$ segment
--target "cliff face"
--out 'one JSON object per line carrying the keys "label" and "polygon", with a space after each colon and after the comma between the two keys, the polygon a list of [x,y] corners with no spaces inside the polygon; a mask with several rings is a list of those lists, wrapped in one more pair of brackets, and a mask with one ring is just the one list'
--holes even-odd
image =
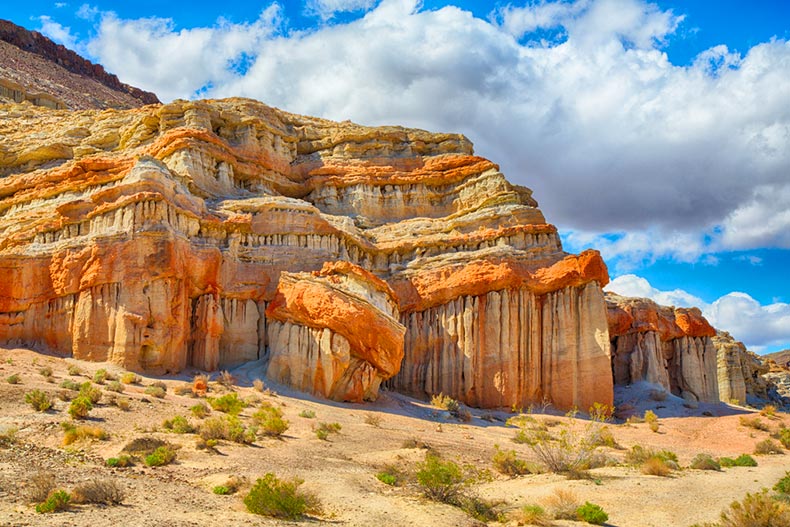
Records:
{"label": "cliff face", "polygon": [[522,404],[549,398],[561,407],[613,401],[605,305],[600,288],[609,280],[605,266],[595,251],[576,256],[563,253],[555,227],[546,223],[529,190],[509,184],[493,162],[473,155],[471,145],[463,136],[392,127],[370,128],[289,114],[250,100],[180,102],[126,111],[52,112],[23,106],[0,106],[0,321],[0,341],[41,346],[83,359],[114,361],[130,369],[172,373],[189,365],[210,370],[262,358],[272,378],[321,395],[349,401],[375,397],[380,382],[422,396],[440,391],[478,406]]}
{"label": "cliff face", "polygon": [[649,299],[621,297],[607,292],[606,297],[609,334],[611,341],[613,375],[615,384],[624,385],[643,380],[661,385],[668,391],[692,401],[719,402],[719,390],[717,350],[712,339],[717,333],[697,308],[676,308],[659,305]]}
{"label": "cliff face", "polygon": [[94,64],[61,45],[55,43],[38,32],[29,31],[6,20],[0,20],[0,102],[21,102],[27,100],[33,104],[57,109],[62,108],[80,109],[97,108],[132,108],[160,102],[154,94],[122,83],[116,76],[106,72],[101,65]]}
{"label": "cliff face", "polygon": [[727,402],[736,401],[740,404],[744,404],[751,400],[756,399],[763,401],[769,400],[770,383],[761,377],[769,371],[769,367],[763,364],[759,357],[745,348],[744,344],[735,340],[728,332],[718,331],[713,341],[717,351],[719,390],[721,400]]}

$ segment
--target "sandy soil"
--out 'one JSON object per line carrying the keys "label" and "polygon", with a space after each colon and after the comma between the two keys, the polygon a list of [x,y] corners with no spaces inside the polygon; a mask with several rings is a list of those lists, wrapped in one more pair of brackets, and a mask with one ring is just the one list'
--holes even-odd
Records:
{"label": "sandy soil", "polygon": [[[275,386],[276,394],[262,394],[251,387],[258,370],[253,363],[235,371],[238,395],[251,400],[266,400],[281,407],[291,426],[282,439],[261,438],[250,446],[221,441],[216,455],[196,448],[197,435],[166,432],[161,421],[180,414],[199,424],[188,409],[198,401],[189,395],[176,395],[175,389],[192,377],[191,373],[163,379],[144,377],[140,385],[127,385],[123,396],[131,400],[129,412],[104,402],[91,411],[89,423],[103,427],[111,436],[105,441],[81,441],[65,447],[60,422],[69,421],[67,403],[56,398],[64,378],[84,383],[99,367],[120,374],[114,365],[82,362],[19,349],[0,350],[0,431],[10,426],[18,428],[16,443],[0,449],[0,525],[147,526],[278,525],[283,523],[249,514],[241,501],[245,491],[229,496],[214,495],[210,490],[233,474],[253,481],[267,472],[304,479],[304,487],[318,495],[324,512],[307,519],[305,523],[350,526],[468,526],[481,524],[457,508],[426,500],[412,482],[400,487],[388,487],[373,476],[389,463],[408,471],[425,458],[425,449],[403,447],[404,440],[419,439],[447,458],[493,472],[493,480],[476,484],[473,490],[484,497],[505,502],[499,508],[512,515],[524,504],[540,503],[558,488],[570,489],[582,500],[600,504],[609,514],[608,526],[684,526],[717,519],[720,511],[749,492],[772,486],[790,467],[790,455],[757,456],[759,466],[752,468],[735,467],[718,472],[683,469],[668,477],[649,476],[625,464],[594,469],[590,480],[570,480],[552,473],[511,478],[495,473],[491,460],[496,445],[515,450],[522,459],[535,458],[528,446],[511,442],[515,429],[504,426],[510,412],[492,412],[472,409],[473,420],[464,424],[420,401],[385,391],[377,402],[363,405],[325,402]],[[752,453],[755,444],[770,434],[740,425],[738,420],[750,410],[723,405],[704,405],[692,411],[671,398],[662,402],[642,401],[638,409],[653,408],[660,417],[660,430],[653,434],[646,424],[608,424],[621,449],[603,448],[602,452],[614,461],[622,460],[626,449],[636,444],[676,452],[683,467],[700,451],[716,456]],[[41,470],[54,472],[59,486],[66,489],[97,476],[116,479],[126,492],[122,506],[79,505],[64,513],[40,515],[26,497],[31,476]],[[125,469],[107,468],[103,460],[117,455],[128,441],[143,436],[157,437],[181,446],[176,463],[152,469],[141,464]],[[33,389],[45,390],[55,398],[55,408],[41,414],[24,402],[24,394]],[[312,427],[319,422],[340,422],[343,430],[326,441],[317,439]],[[589,422],[564,416],[534,415],[536,419],[583,429]],[[145,387],[160,379],[169,386],[165,399],[157,399],[144,393]],[[790,424],[790,415],[778,414],[774,419],[762,418],[774,431],[781,423]],[[641,399],[635,391],[618,394],[624,401]],[[53,370],[52,383],[38,371],[47,365]],[[369,413],[381,418],[379,427],[366,423]],[[82,375],[68,375],[68,365],[79,365]],[[5,380],[12,374],[20,374],[21,384],[10,384]],[[298,416],[304,409],[316,412],[314,420]],[[246,421],[255,409],[251,405],[240,416]],[[209,396],[223,393],[212,382]],[[563,519],[554,525],[584,525]]]}

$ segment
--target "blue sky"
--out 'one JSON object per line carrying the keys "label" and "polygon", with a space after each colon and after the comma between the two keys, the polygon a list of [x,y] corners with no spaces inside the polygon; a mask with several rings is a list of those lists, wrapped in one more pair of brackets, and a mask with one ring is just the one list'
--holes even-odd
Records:
{"label": "blue sky", "polygon": [[613,291],[677,305],[697,305],[717,325],[759,352],[790,348],[790,53],[790,1],[602,0],[484,2],[443,0],[312,0],[285,2],[134,1],[55,2],[35,0],[3,6],[0,16],[41,32],[100,63],[128,83],[156,92],[163,99],[244,95],[295,112],[369,124],[399,124],[439,131],[460,131],[472,139],[478,153],[497,161],[510,180],[532,188],[548,219],[561,229],[566,251],[597,247],[609,263]]}

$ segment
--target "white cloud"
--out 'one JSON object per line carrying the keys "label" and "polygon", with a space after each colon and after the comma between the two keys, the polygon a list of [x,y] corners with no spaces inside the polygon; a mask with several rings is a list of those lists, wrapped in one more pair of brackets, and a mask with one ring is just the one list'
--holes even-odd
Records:
{"label": "white cloud", "polygon": [[[326,16],[351,8],[368,9],[364,16],[347,23],[328,23],[308,31],[283,32],[276,3],[252,24],[219,23],[212,27],[177,30],[170,21],[158,19],[127,20],[105,14],[89,47],[91,54],[124,81],[156,92],[163,100],[204,94],[208,96],[248,96],[291,111],[368,124],[395,124],[466,133],[475,143],[477,152],[498,162],[509,179],[532,188],[549,221],[591,238],[607,232],[627,233],[603,238],[603,249],[633,262],[670,256],[681,261],[709,258],[712,252],[769,246],[789,248],[790,104],[790,43],[776,39],[754,46],[741,56],[720,45],[702,53],[691,66],[673,66],[661,48],[682,23],[682,16],[641,0],[546,1],[501,9],[485,21],[455,6],[426,11],[414,0],[315,0]],[[565,36],[563,41],[535,42],[545,28]],[[240,73],[233,67],[242,57],[249,57],[249,69]]]}
{"label": "white cloud", "polygon": [[78,50],[78,45],[75,37],[71,32],[71,28],[62,25],[48,16],[40,16],[38,20],[42,23],[38,31],[55,42],[61,44],[66,47],[73,50]]}
{"label": "white cloud", "polygon": [[790,304],[779,302],[763,305],[746,293],[735,291],[722,296],[710,304],[701,299],[681,289],[662,291],[655,288],[644,278],[633,274],[626,274],[613,279],[605,289],[626,296],[650,298],[662,305],[674,305],[678,307],[699,307],[705,316],[714,327],[727,331],[753,351],[760,351],[768,346],[790,347]]}
{"label": "white cloud", "polygon": [[605,289],[616,293],[623,296],[634,297],[649,298],[662,305],[669,305],[679,307],[705,307],[706,303],[700,298],[681,289],[677,289],[669,291],[662,291],[655,288],[644,278],[633,274],[627,274],[616,277],[608,284]]}
{"label": "white cloud", "polygon": [[324,20],[330,19],[338,13],[359,11],[363,10],[367,11],[375,5],[376,0],[307,0],[306,7],[306,12],[311,15],[317,16]]}
{"label": "white cloud", "polygon": [[86,20],[94,20],[100,13],[100,9],[97,7],[85,3],[80,6],[76,13],[76,17]]}

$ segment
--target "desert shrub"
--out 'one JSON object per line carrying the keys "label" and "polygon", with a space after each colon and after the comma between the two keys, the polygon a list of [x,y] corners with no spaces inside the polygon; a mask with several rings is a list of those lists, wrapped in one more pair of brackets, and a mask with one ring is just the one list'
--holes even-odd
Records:
{"label": "desert shrub", "polygon": [[320,422],[318,425],[313,427],[315,433],[317,438],[323,440],[328,440],[330,434],[338,434],[342,427],[338,422],[332,423]]}
{"label": "desert shrub", "polygon": [[209,415],[211,411],[209,407],[205,403],[201,402],[189,408],[191,412],[196,418],[202,419]]}
{"label": "desert shrub", "polygon": [[371,413],[368,413],[365,415],[364,422],[369,425],[378,428],[381,426],[382,419],[380,415]]}
{"label": "desert shrub", "polygon": [[554,518],[559,519],[575,520],[578,519],[577,510],[581,505],[576,494],[569,490],[557,488],[552,495],[548,496],[545,501]]}
{"label": "desert shrub", "polygon": [[203,396],[208,392],[208,387],[209,377],[204,374],[198,374],[193,378],[192,385],[192,390],[194,394],[199,396]]}
{"label": "desert shrub", "polygon": [[522,507],[517,515],[517,520],[519,525],[523,524],[541,527],[550,527],[552,524],[551,518],[544,508],[536,504],[530,504]]}
{"label": "desert shrub", "polygon": [[93,376],[93,381],[97,384],[103,384],[107,380],[108,380],[110,375],[107,370],[102,368],[97,370],[96,371]]}
{"label": "desert shrub", "polygon": [[721,513],[720,520],[717,526],[724,527],[790,527],[790,508],[784,503],[769,496],[767,489],[757,493],[748,495],[740,502],[733,502],[728,509]]}
{"label": "desert shrub", "polygon": [[31,405],[32,408],[37,411],[42,412],[49,410],[53,404],[51,398],[43,391],[37,389],[25,394],[25,402]]}
{"label": "desert shrub", "polygon": [[641,468],[642,474],[651,475],[666,477],[670,475],[672,471],[672,469],[666,461],[657,456],[648,458],[642,465]]}
{"label": "desert shrub", "polygon": [[217,398],[209,398],[208,401],[213,409],[222,412],[232,415],[237,415],[247,406],[246,402],[239,398],[237,393],[233,392]]}
{"label": "desert shrub", "polygon": [[436,407],[453,413],[458,411],[460,407],[458,401],[448,396],[446,396],[442,393],[432,396],[431,400],[431,404]]}
{"label": "desert shrub", "polygon": [[316,417],[315,411],[311,410],[304,410],[299,413],[300,418],[301,417],[311,419]]}
{"label": "desert shrub", "polygon": [[713,458],[709,454],[700,453],[695,456],[690,464],[690,468],[700,470],[713,470],[718,471],[722,469],[720,463]]}
{"label": "desert shrub", "polygon": [[252,416],[253,423],[257,425],[263,434],[272,437],[280,437],[289,427],[289,422],[282,417],[283,413],[280,409],[264,402]]}
{"label": "desert shrub", "polygon": [[166,389],[164,389],[160,386],[150,385],[145,389],[144,393],[153,397],[163,399],[166,395]]}
{"label": "desert shrub", "polygon": [[133,465],[134,464],[131,456],[127,455],[121,455],[117,457],[109,458],[105,461],[105,465],[109,467],[116,468],[125,468]]}
{"label": "desert shrub", "polygon": [[754,452],[757,455],[779,454],[783,454],[783,448],[779,444],[774,441],[770,439],[766,439],[756,444]]}
{"label": "desert shrub", "polygon": [[80,384],[76,382],[71,379],[65,379],[61,382],[60,386],[61,388],[77,392],[80,390]]}
{"label": "desert shrub", "polygon": [[0,425],[0,447],[6,447],[12,445],[16,442],[16,435],[19,430],[15,427],[4,425]]}
{"label": "desert shrub", "polygon": [[651,431],[658,432],[659,428],[658,416],[654,412],[650,410],[646,410],[644,414],[644,420],[648,425]]}
{"label": "desert shrub", "polygon": [[790,495],[790,472],[786,472],[785,476],[780,479],[775,485],[773,489],[780,493]]}
{"label": "desert shrub", "polygon": [[606,422],[610,421],[613,415],[614,411],[614,407],[603,403],[594,402],[592,406],[588,410],[589,415],[592,420],[600,422]]}
{"label": "desert shrub", "polygon": [[488,500],[472,494],[461,494],[456,505],[473,518],[481,522],[486,523],[503,520],[505,519],[503,515],[499,514],[496,509],[500,502]]}
{"label": "desert shrub", "polygon": [[178,415],[170,419],[164,421],[162,426],[166,429],[171,431],[175,433],[183,434],[188,433],[192,433],[196,430],[189,422],[185,417]]}
{"label": "desert shrub", "polygon": [[631,450],[627,452],[624,460],[628,464],[635,465],[640,465],[651,458],[657,458],[667,463],[673,468],[677,468],[678,459],[676,454],[673,452],[668,450],[656,451],[652,449],[646,448],[639,445],[634,445]]}
{"label": "desert shrub", "polygon": [[82,371],[80,367],[76,365],[73,364],[68,366],[68,374],[71,376],[77,376],[82,374]]}
{"label": "desert shrub", "polygon": [[8,376],[6,380],[8,383],[13,385],[22,383],[21,382],[21,378],[19,374],[13,374],[9,376]]}
{"label": "desert shrub", "polygon": [[603,525],[608,519],[608,514],[598,505],[588,502],[586,502],[578,508],[576,512],[579,519],[587,523],[598,525]]}
{"label": "desert shrub", "polygon": [[777,432],[774,437],[779,440],[779,441],[786,449],[790,449],[790,428],[780,428]]}
{"label": "desert shrub", "polygon": [[519,414],[519,415],[508,418],[505,424],[506,427],[527,428],[531,425],[538,424],[538,420],[529,415]]}
{"label": "desert shrub", "polygon": [[521,444],[529,444],[532,440],[525,430],[519,430],[514,433],[514,435],[511,439],[514,443]]}
{"label": "desert shrub", "polygon": [[266,473],[263,478],[259,478],[244,499],[244,504],[251,513],[277,518],[292,520],[297,520],[303,517],[305,513],[317,506],[317,501],[314,496],[301,492],[299,488],[303,482],[299,479],[287,480],[281,480],[271,473]]}
{"label": "desert shrub", "polygon": [[118,505],[122,503],[124,498],[124,493],[122,487],[114,480],[106,478],[102,479],[95,479],[80,484],[75,487],[72,492],[74,503],[88,503],[110,505]]}
{"label": "desert shrub", "polygon": [[242,422],[237,417],[226,415],[209,418],[201,423],[199,433],[202,439],[206,441],[211,440],[227,440],[243,444],[249,444],[255,441],[255,434],[254,430],[246,428]]}
{"label": "desert shrub", "polygon": [[25,497],[31,502],[39,503],[45,501],[50,494],[56,487],[56,482],[54,474],[48,471],[39,471],[34,474],[27,483]]}
{"label": "desert shrub", "polygon": [[518,459],[515,450],[501,450],[498,445],[494,445],[496,450],[492,458],[492,461],[496,470],[503,474],[511,476],[516,476],[525,474],[534,473],[527,461]]}
{"label": "desert shrub", "polygon": [[548,471],[558,473],[578,473],[595,467],[597,458],[596,453],[598,446],[600,423],[592,422],[579,431],[573,431],[566,425],[561,425],[555,437],[540,429],[522,430],[524,443],[529,446],[541,464],[545,466]]}
{"label": "desert shrub", "polygon": [[224,485],[213,486],[212,491],[213,493],[219,495],[228,495],[232,494],[232,492],[230,488]]}
{"label": "desert shrub", "polygon": [[231,373],[226,370],[224,370],[219,373],[217,377],[216,382],[226,388],[231,389],[236,383],[236,379]]}
{"label": "desert shrub", "polygon": [[723,457],[719,459],[719,462],[722,467],[733,467],[737,466],[742,467],[751,467],[758,466],[757,461],[751,456],[747,454],[743,454],[734,459],[727,457]]}
{"label": "desert shrub", "polygon": [[91,401],[87,396],[81,395],[71,401],[68,412],[73,419],[85,419],[93,408]]}
{"label": "desert shrub", "polygon": [[761,431],[769,431],[770,427],[757,416],[751,417],[741,416],[739,420],[740,424],[746,427]]}
{"label": "desert shrub", "polygon": [[116,380],[107,383],[105,389],[112,392],[119,393],[123,393],[125,389],[123,384]]}
{"label": "desert shrub", "polygon": [[36,505],[35,510],[39,513],[49,513],[62,511],[69,509],[69,502],[71,501],[71,497],[65,490],[56,490],[51,492],[45,501]]}
{"label": "desert shrub", "polygon": [[102,393],[100,389],[92,385],[91,381],[87,381],[80,385],[79,395],[89,399],[92,404],[97,404],[101,401]]}
{"label": "desert shrub", "polygon": [[61,426],[64,432],[63,445],[69,445],[79,440],[87,439],[96,440],[105,440],[109,438],[109,435],[106,430],[98,426],[77,426],[71,423],[63,422]]}
{"label": "desert shrub", "polygon": [[775,417],[777,409],[776,405],[771,404],[767,404],[760,410],[760,414],[766,417],[771,418]]}
{"label": "desert shrub", "polygon": [[128,411],[131,407],[131,403],[129,398],[123,397],[117,397],[114,401],[114,405],[123,411]]}
{"label": "desert shrub", "polygon": [[163,466],[172,463],[176,458],[176,453],[174,449],[168,446],[160,446],[147,456],[144,459],[145,464],[150,467],[154,467]]}
{"label": "desert shrub", "polygon": [[398,476],[387,470],[379,471],[375,476],[378,480],[387,485],[392,486],[396,486],[398,483]]}
{"label": "desert shrub", "polygon": [[43,367],[39,369],[39,374],[47,378],[51,377],[53,376],[53,372],[52,368],[48,366]]}
{"label": "desert shrub", "polygon": [[173,389],[174,394],[181,396],[189,395],[190,396],[194,396],[192,389],[192,384],[186,382],[175,386]]}
{"label": "desert shrub", "polygon": [[430,445],[417,438],[406,438],[401,444],[401,448],[408,449],[426,449],[430,450],[431,449]]}
{"label": "desert shrub", "polygon": [[157,448],[165,446],[170,446],[166,441],[153,437],[144,436],[133,439],[123,447],[122,452],[140,456],[146,456],[154,452]]}
{"label": "desert shrub", "polygon": [[257,391],[263,393],[265,390],[265,386],[264,381],[259,378],[257,378],[253,380],[253,388]]}
{"label": "desert shrub", "polygon": [[132,372],[125,372],[120,375],[120,382],[124,384],[140,384],[141,380],[140,376]]}
{"label": "desert shrub", "polygon": [[436,501],[447,503],[456,503],[466,483],[461,467],[451,461],[442,461],[440,457],[429,452],[426,456],[424,462],[419,465],[416,475],[417,481],[425,496]]}
{"label": "desert shrub", "polygon": [[597,446],[603,446],[611,448],[622,448],[617,442],[609,426],[603,426],[598,429],[597,436],[595,442]]}

